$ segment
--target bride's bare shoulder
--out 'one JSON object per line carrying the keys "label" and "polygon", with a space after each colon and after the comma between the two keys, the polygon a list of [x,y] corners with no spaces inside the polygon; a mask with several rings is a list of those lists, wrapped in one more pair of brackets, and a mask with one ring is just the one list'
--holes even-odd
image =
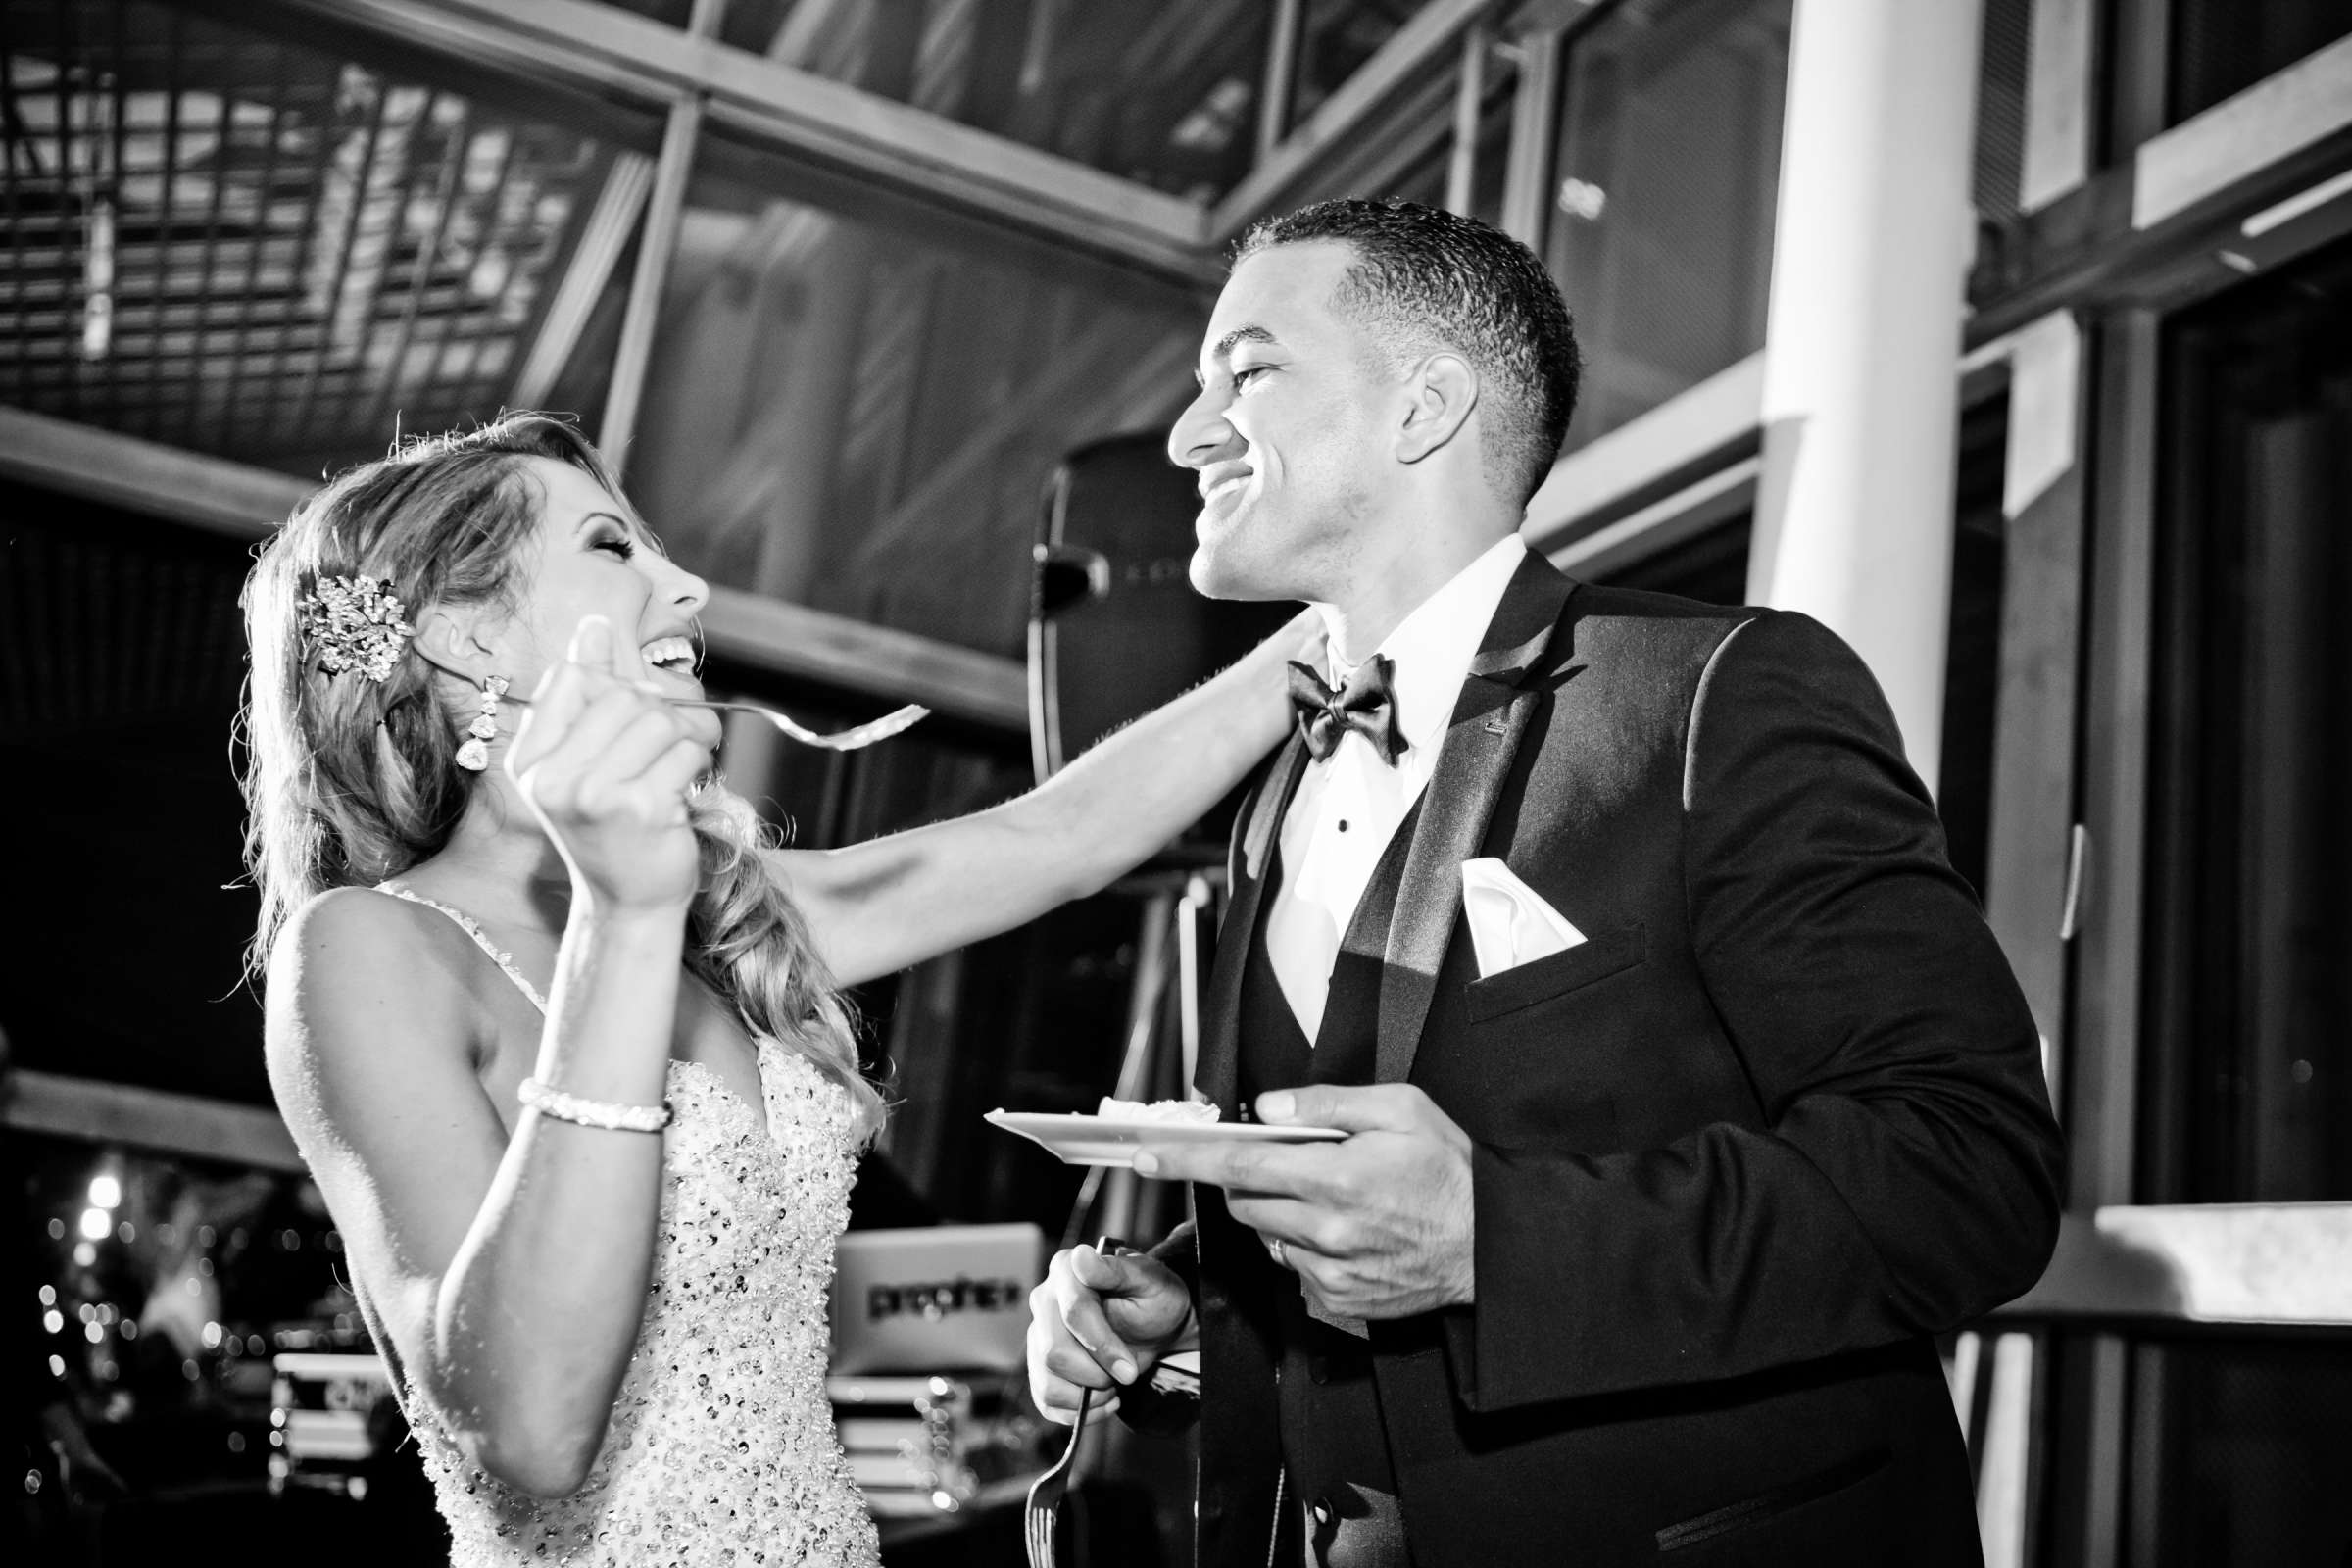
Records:
{"label": "bride's bare shoulder", "polygon": [[269,968],[273,992],[282,977],[303,985],[366,975],[384,976],[429,958],[434,933],[427,921],[446,918],[420,906],[367,887],[340,887],[317,894],[294,910],[275,938]]}
{"label": "bride's bare shoulder", "polygon": [[447,939],[468,940],[439,913],[367,888],[349,887],[321,892],[297,908],[274,940],[265,995],[268,1048],[272,1073],[299,1060],[373,1049],[389,1037],[399,1037],[410,1051],[444,1041],[463,1052],[466,1037],[466,986],[461,958]]}

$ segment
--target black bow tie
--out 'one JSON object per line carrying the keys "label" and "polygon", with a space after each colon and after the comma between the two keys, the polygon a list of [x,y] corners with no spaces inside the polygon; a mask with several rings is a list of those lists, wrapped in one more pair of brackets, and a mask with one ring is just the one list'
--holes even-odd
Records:
{"label": "black bow tie", "polygon": [[1291,662],[1289,696],[1298,712],[1305,745],[1316,762],[1328,759],[1337,749],[1346,730],[1359,731],[1391,766],[1406,748],[1397,721],[1392,686],[1393,661],[1378,655],[1356,669],[1336,693],[1306,664]]}

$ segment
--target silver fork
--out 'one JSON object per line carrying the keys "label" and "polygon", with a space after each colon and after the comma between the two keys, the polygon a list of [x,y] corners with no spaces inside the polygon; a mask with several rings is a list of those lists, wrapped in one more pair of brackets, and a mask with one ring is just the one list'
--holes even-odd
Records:
{"label": "silver fork", "polygon": [[[929,714],[930,710],[920,705],[906,705],[869,722],[828,735],[810,730],[782,712],[758,703],[671,697],[650,681],[634,683],[637,688],[673,706],[747,712],[762,718],[790,738],[815,748],[838,751],[858,750],[903,732]],[[502,697],[505,702],[522,708],[532,707],[532,699],[509,694]]]}
{"label": "silver fork", "polygon": [[929,709],[918,705],[904,706],[876,719],[833,734],[824,734],[808,729],[778,710],[751,702],[687,699],[665,698],[672,706],[738,710],[761,717],[787,736],[806,745],[829,750],[842,751],[860,749],[903,732],[929,714]]}
{"label": "silver fork", "polygon": [[[1093,1401],[1093,1390],[1083,1390],[1081,1402],[1066,1446],[1058,1461],[1037,1478],[1028,1494],[1024,1514],[1024,1541],[1028,1568],[1055,1568],[1055,1541],[1059,1507],[1066,1493]],[[1130,1250],[1122,1240],[1105,1235],[1096,1243],[1098,1251],[1105,1256]]]}

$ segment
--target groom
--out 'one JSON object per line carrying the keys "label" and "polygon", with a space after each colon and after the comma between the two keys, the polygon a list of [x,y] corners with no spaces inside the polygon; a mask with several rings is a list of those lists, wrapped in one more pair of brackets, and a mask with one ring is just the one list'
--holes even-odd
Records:
{"label": "groom", "polygon": [[[1114,1390],[1136,1425],[1200,1421],[1199,1560],[1204,1564],[1978,1563],[1970,1470],[1932,1339],[2031,1286],[2054,1245],[2059,1150],[2031,1019],[1864,665],[1811,619],[1576,584],[1521,546],[1516,527],[1569,422],[1578,371],[1568,314],[1533,254],[1486,225],[1407,204],[1338,201],[1260,223],[1246,239],[1203,339],[1199,394],[1168,442],[1203,493],[1193,580],[1212,597],[1309,600],[1327,618],[1331,666],[1296,679],[1301,722],[1244,812],[1205,1014],[1197,1087],[1232,1119],[1341,1128],[1344,1142],[1162,1146],[1137,1169],[1193,1183],[1197,1217],[1149,1256],[1062,1252],[1033,1298],[1030,1375],[1040,1405],[1066,1418],[1082,1387]],[[1197,1348],[1198,1392],[1164,1362]]]}

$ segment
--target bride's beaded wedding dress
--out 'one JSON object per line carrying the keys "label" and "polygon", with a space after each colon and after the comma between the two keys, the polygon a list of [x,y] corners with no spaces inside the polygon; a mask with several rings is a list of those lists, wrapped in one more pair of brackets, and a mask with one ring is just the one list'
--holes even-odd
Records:
{"label": "bride's beaded wedding dress", "polygon": [[[698,1568],[708,1565],[875,1565],[877,1539],[836,1435],[824,1384],[829,1344],[827,1295],[857,1159],[848,1096],[809,1061],[764,1040],[758,1051],[763,1105],[751,1106],[702,1064],[672,1060],[666,1084],[675,1118],[664,1136],[663,1187],[652,1278],[640,1332],[600,1451],[583,1487],[559,1500],[512,1492],[470,1464],[450,1437],[446,1418],[408,1389],[402,1397],[452,1534],[451,1568],[552,1564]],[[430,905],[456,919],[544,1011],[543,998],[470,920],[444,906]],[[390,883],[382,890],[423,905],[431,902]]]}

